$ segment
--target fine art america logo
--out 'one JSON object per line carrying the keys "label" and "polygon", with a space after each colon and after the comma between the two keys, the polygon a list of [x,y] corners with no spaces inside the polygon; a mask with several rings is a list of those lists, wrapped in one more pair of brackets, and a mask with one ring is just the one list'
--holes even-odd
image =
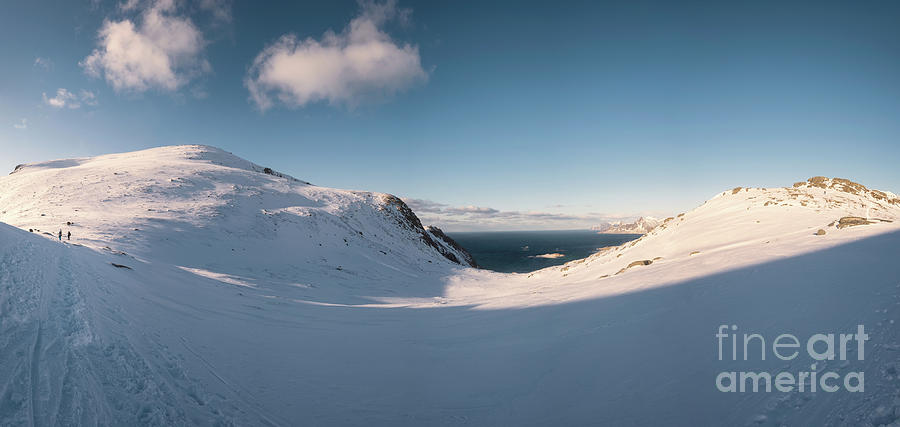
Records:
{"label": "fine art america logo", "polygon": [[804,341],[792,334],[782,334],[769,341],[760,334],[737,333],[738,325],[720,325],[715,335],[718,345],[718,360],[744,361],[751,360],[767,360],[767,353],[783,361],[795,360],[804,351],[813,362],[808,370],[797,372],[776,372],[726,371],[720,372],[716,378],[716,387],[723,392],[770,392],[774,389],[781,392],[816,392],[820,390],[826,392],[836,392],[842,388],[849,392],[865,392],[864,372],[860,371],[847,372],[843,376],[833,371],[820,371],[826,361],[848,361],[848,353],[857,353],[849,357],[862,362],[865,357],[865,343],[869,338],[863,325],[858,325],[855,333],[844,333],[814,334]]}

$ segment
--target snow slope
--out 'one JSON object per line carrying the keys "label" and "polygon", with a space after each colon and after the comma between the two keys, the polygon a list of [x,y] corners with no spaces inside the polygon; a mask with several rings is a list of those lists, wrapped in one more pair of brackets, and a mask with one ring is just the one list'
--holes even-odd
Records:
{"label": "snow slope", "polygon": [[[900,203],[893,194],[876,192],[840,181],[817,178],[790,188],[728,190],[692,211],[668,220],[638,241],[599,252],[589,258],[527,274],[502,274],[459,266],[421,238],[420,226],[388,196],[327,189],[256,171],[258,167],[210,147],[189,146],[24,166],[0,181],[0,221],[19,227],[0,226],[0,425],[97,424],[134,425],[373,425],[545,425],[549,424],[668,425],[881,425],[900,421],[900,314]],[[771,338],[782,333],[852,332],[862,323],[870,335],[865,360],[819,362],[819,370],[866,371],[866,393],[720,393],[715,386],[716,373],[729,369],[809,371],[810,360],[717,361],[715,333],[722,323]],[[71,220],[74,241],[60,243],[41,232],[57,230]],[[873,223],[840,228],[829,223],[847,216],[869,217]],[[449,252],[453,245],[432,241]]]}
{"label": "snow slope", "polygon": [[[52,233],[71,231],[78,244],[126,253],[139,259],[150,259],[209,274],[242,277],[251,284],[262,280],[293,286],[344,288],[357,286],[360,277],[399,272],[412,276],[434,264],[459,263],[471,265],[471,258],[463,249],[446,244],[447,237],[425,229],[409,208],[397,198],[388,194],[320,188],[259,166],[213,147],[195,145],[157,148],[135,152],[22,165],[0,182],[0,220],[18,227]],[[297,277],[322,277],[322,282],[293,283]]]}
{"label": "snow slope", "polygon": [[[461,304],[483,303],[489,306],[516,306],[583,299],[639,290],[817,251],[876,235],[900,230],[900,199],[892,193],[866,189],[860,185],[857,191],[845,190],[845,180],[816,177],[788,188],[738,188],[720,193],[692,211],[668,218],[645,236],[620,246],[605,248],[586,258],[524,275],[513,275],[503,280],[502,286],[493,286],[486,293],[477,279],[470,282],[459,276],[446,292],[451,301],[457,297]],[[871,224],[840,228],[839,220],[845,217],[871,218]],[[572,284],[577,286],[554,286],[548,289],[542,284]],[[543,289],[540,293],[529,292],[536,287]]]}

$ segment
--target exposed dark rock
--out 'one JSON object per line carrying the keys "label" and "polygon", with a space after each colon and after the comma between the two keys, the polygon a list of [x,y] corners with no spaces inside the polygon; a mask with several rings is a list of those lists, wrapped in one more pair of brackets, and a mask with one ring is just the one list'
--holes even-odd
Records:
{"label": "exposed dark rock", "polygon": [[824,229],[820,229],[814,234],[819,236],[827,234],[826,233],[826,231]]}
{"label": "exposed dark rock", "polygon": [[296,182],[300,182],[306,184],[311,185],[309,182],[303,181],[288,175],[279,172],[272,169],[268,167],[263,167],[261,168],[257,165],[252,165],[251,169],[257,172],[261,172],[265,174],[286,179]]}
{"label": "exposed dark rock", "polygon": [[814,188],[831,189],[840,191],[851,194],[870,197],[878,201],[895,205],[900,205],[900,197],[893,197],[887,193],[877,190],[869,189],[863,185],[844,178],[829,178],[822,176],[817,176],[808,179],[806,182],[797,182],[792,186],[795,188],[806,186]]}
{"label": "exposed dark rock", "polygon": [[639,261],[634,261],[629,264],[625,267],[618,271],[616,274],[617,275],[624,272],[630,268],[636,266],[642,266],[651,265],[653,262],[653,260],[637,260]]}
{"label": "exposed dark rock", "polygon": [[117,268],[121,268],[131,270],[132,268],[128,266],[114,263],[111,263],[111,265]]}
{"label": "exposed dark rock", "polygon": [[[476,267],[475,263],[470,254],[463,249],[460,253],[466,255],[469,260],[461,260],[451,251],[445,246],[437,242],[432,238],[430,233],[422,226],[421,222],[408,205],[399,198],[393,195],[388,194],[384,196],[385,206],[387,210],[393,209],[399,216],[397,219],[398,225],[419,235],[420,239],[427,245],[433,248],[447,259],[455,263],[472,267]],[[449,246],[455,249],[455,247]]]}
{"label": "exposed dark rock", "polygon": [[[448,236],[439,228],[435,226],[427,226],[426,230],[430,232],[433,236],[442,241],[452,248],[463,257],[465,264],[478,268],[477,263],[468,251]],[[462,264],[460,261],[455,261]]]}
{"label": "exposed dark rock", "polygon": [[873,224],[873,222],[861,217],[847,216],[849,217],[843,217],[838,221],[837,228],[841,229],[853,226]]}

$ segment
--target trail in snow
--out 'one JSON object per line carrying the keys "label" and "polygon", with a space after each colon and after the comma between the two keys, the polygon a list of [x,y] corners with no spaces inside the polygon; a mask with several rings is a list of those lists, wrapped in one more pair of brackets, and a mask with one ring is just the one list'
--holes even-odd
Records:
{"label": "trail in snow", "polygon": [[29,403],[32,409],[31,418],[31,425],[38,425],[39,413],[38,403],[39,389],[39,368],[41,345],[42,328],[41,321],[38,321],[38,331],[36,335],[35,342],[32,351],[30,371],[30,377],[31,399]]}
{"label": "trail in snow", "polygon": [[[121,279],[113,278],[115,269],[92,251],[45,240],[27,235],[13,239],[8,234],[0,241],[2,305],[0,320],[4,352],[0,359],[0,370],[8,380],[0,393],[0,424],[50,425],[55,424],[138,424],[147,425],[170,424],[191,419],[227,422],[232,416],[227,413],[236,410],[225,398],[210,396],[184,368],[181,360],[154,337],[151,319],[131,319],[123,305],[133,297],[122,298]],[[99,273],[97,268],[108,268],[109,272]]]}

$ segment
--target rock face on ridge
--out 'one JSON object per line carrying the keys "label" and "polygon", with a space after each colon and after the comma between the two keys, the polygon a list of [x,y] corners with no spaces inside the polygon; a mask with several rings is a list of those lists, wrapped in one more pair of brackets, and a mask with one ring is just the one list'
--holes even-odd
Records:
{"label": "rock face on ridge", "polygon": [[476,263],[472,257],[466,250],[435,226],[423,226],[419,219],[408,205],[399,198],[393,195],[387,194],[384,199],[387,206],[395,208],[399,215],[398,224],[418,234],[424,243],[438,251],[446,258],[452,262],[466,266],[477,267]]}
{"label": "rock face on ridge", "polygon": [[847,179],[839,178],[829,178],[821,176],[817,176],[808,179],[806,182],[798,182],[793,184],[793,188],[817,188],[837,190],[846,193],[868,197],[894,205],[900,206],[900,197],[890,192],[877,190],[870,190],[865,186]]}
{"label": "rock face on ridge", "polygon": [[454,240],[447,235],[439,228],[435,226],[426,226],[425,230],[431,234],[435,242],[439,243],[440,247],[439,249],[449,259],[453,260],[455,258],[462,264],[471,266],[477,268],[479,267],[471,254]]}

